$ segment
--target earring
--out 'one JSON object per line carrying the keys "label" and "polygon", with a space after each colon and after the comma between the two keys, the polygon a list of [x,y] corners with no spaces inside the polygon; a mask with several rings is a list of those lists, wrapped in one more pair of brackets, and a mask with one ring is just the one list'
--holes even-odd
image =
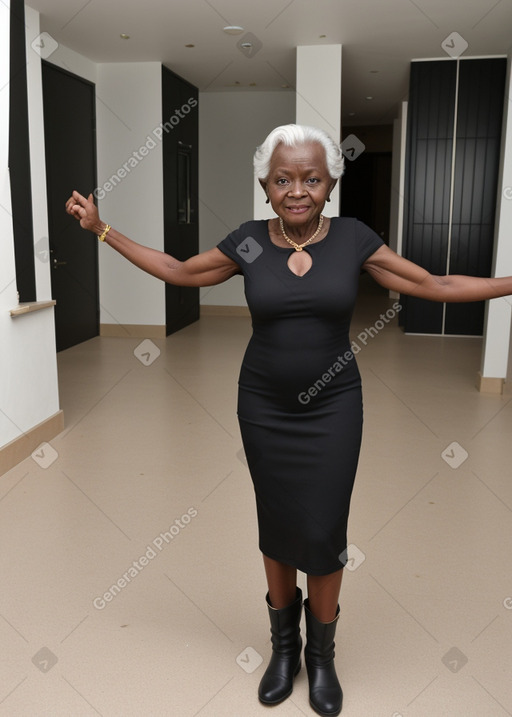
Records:
{"label": "earring", "polygon": [[269,204],[270,202],[270,200],[268,196],[267,197],[266,202],[264,203]]}
{"label": "earring", "polygon": [[328,198],[327,196],[327,200],[325,201],[330,202],[331,201],[329,196]]}

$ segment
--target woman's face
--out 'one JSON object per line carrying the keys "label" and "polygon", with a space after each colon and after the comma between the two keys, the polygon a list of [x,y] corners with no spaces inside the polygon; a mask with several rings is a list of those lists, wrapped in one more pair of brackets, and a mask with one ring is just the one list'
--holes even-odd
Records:
{"label": "woman's face", "polygon": [[316,142],[312,142],[295,147],[289,147],[281,143],[275,149],[272,155],[268,180],[261,183],[269,198],[274,212],[281,217],[287,226],[295,226],[306,225],[317,220],[323,209],[325,203],[336,182],[329,174],[326,164],[325,151],[322,145]]}

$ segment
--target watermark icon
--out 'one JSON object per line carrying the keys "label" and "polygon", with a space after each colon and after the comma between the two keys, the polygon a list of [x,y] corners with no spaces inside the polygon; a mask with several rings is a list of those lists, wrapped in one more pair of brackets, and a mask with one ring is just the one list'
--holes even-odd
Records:
{"label": "watermark icon", "polygon": [[135,348],[133,352],[135,356],[143,365],[148,366],[152,364],[160,355],[161,351],[150,339],[145,339]]}
{"label": "watermark icon", "polygon": [[254,57],[261,49],[263,47],[263,43],[251,32],[247,32],[241,37],[237,43],[237,47],[244,55],[250,59]]}
{"label": "watermark icon", "polygon": [[508,200],[512,199],[512,186],[505,186],[503,190],[503,194],[504,198]]}
{"label": "watermark icon", "polygon": [[[102,610],[134,579],[139,575],[142,571],[167,545],[173,541],[198,513],[196,508],[192,507],[171,525],[168,530],[160,533],[146,548],[145,553],[129,567],[117,581],[110,586],[101,596],[94,597],[93,604],[97,610]],[[159,550],[158,554],[154,549]]]}
{"label": "watermark icon", "polygon": [[441,44],[442,49],[450,56],[455,59],[461,56],[465,51],[468,47],[467,41],[457,32],[452,32],[449,36],[445,38]]}
{"label": "watermark icon", "polygon": [[[310,403],[311,399],[317,396],[326,386],[329,383],[346,367],[363,348],[356,340],[352,340],[350,350],[346,350],[342,355],[338,355],[331,365],[313,384],[303,391],[298,394],[298,400],[301,404],[306,405]],[[370,327],[366,327],[358,334],[357,338],[363,346],[367,346],[370,339],[375,338],[379,333],[396,315],[403,308],[399,302],[395,302],[392,308],[388,309],[385,313],[380,314],[380,318]]]}
{"label": "watermark icon", "polygon": [[49,244],[49,240],[47,236],[43,236],[37,241],[34,246],[35,256],[43,263],[48,263],[50,257]]}
{"label": "watermark icon", "polygon": [[55,51],[59,46],[56,40],[46,32],[42,32],[35,38],[31,44],[32,49],[44,60],[48,59]]}
{"label": "watermark icon", "polygon": [[49,672],[58,661],[58,659],[54,653],[46,647],[42,647],[32,658],[32,662],[41,672],[45,673]]}
{"label": "watermark icon", "polygon": [[104,199],[106,195],[115,189],[130,172],[136,168],[150,153],[154,149],[158,146],[157,142],[161,142],[164,135],[164,131],[167,135],[197,106],[198,102],[193,96],[179,108],[173,114],[166,122],[161,123],[153,129],[151,133],[147,135],[145,143],[141,145],[138,149],[133,151],[131,155],[112,176],[99,187],[94,189],[93,194],[96,198],[100,200]]}
{"label": "watermark icon", "polygon": [[441,456],[446,463],[454,470],[458,468],[468,458],[469,454],[458,442],[454,441],[448,446],[444,450],[441,454]]}
{"label": "watermark icon", "polygon": [[363,153],[365,149],[364,143],[354,134],[349,134],[341,144],[342,153],[349,161],[353,161]]}
{"label": "watermark icon", "polygon": [[236,253],[244,259],[249,264],[253,262],[260,256],[263,251],[263,249],[259,243],[251,236],[247,236],[244,240],[236,249]]}
{"label": "watermark icon", "polygon": [[39,446],[31,455],[33,459],[41,468],[46,469],[58,458],[58,453],[48,442],[42,442]]}
{"label": "watermark icon", "polygon": [[349,544],[345,550],[338,556],[345,569],[352,572],[359,568],[366,558],[366,554],[354,544]]}
{"label": "watermark icon", "polygon": [[256,670],[260,665],[263,661],[262,656],[253,648],[249,646],[246,648],[237,656],[236,661],[239,666],[247,673],[250,674]]}
{"label": "watermark icon", "polygon": [[504,607],[508,610],[512,610],[512,597],[508,596],[510,597],[505,598],[503,602]]}
{"label": "watermark icon", "polygon": [[453,647],[443,656],[442,661],[443,663],[451,672],[456,673],[460,671],[468,662],[468,658],[457,647]]}

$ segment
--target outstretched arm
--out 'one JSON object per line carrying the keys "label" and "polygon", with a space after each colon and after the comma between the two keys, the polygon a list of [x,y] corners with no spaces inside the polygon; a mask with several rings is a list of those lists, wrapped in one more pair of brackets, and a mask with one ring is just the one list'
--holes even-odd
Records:
{"label": "outstretched arm", "polygon": [[[104,241],[138,267],[150,274],[168,283],[180,286],[209,286],[221,283],[240,272],[239,265],[216,248],[198,254],[183,262],[163,252],[138,244],[111,227]],[[87,198],[75,191],[66,203],[66,211],[80,221],[81,227],[101,236],[107,225],[99,217],[98,210],[94,203],[92,194]]]}
{"label": "outstretched arm", "polygon": [[512,277],[496,278],[488,278],[457,275],[436,276],[414,263],[398,255],[386,246],[382,246],[368,258],[363,267],[379,284],[388,289],[407,295],[438,302],[470,302],[496,298],[512,294]]}

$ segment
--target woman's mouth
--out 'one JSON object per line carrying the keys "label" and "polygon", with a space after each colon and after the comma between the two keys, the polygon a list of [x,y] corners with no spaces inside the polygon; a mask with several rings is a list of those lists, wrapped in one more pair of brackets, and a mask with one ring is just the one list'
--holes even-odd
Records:
{"label": "woman's mouth", "polygon": [[306,205],[296,205],[292,206],[288,206],[286,209],[292,213],[296,214],[300,214],[305,212],[310,208]]}

